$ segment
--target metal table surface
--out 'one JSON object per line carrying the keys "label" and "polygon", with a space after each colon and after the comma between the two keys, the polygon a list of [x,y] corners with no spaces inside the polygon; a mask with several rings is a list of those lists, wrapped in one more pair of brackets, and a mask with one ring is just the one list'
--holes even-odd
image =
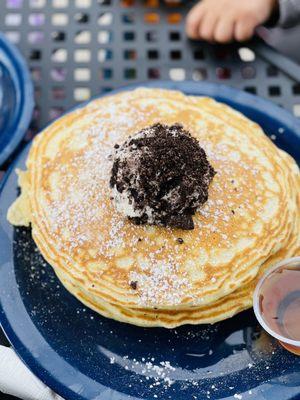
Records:
{"label": "metal table surface", "polygon": [[[156,0],[1,0],[0,31],[4,32],[10,40],[18,46],[28,63],[34,83],[36,105],[31,125],[23,141],[15,153],[7,163],[1,166],[0,177],[4,174],[15,154],[45,125],[71,107],[96,95],[127,84],[142,82],[147,80],[168,79],[176,81],[190,79],[196,82],[206,79],[215,82],[221,82],[265,97],[290,110],[300,118],[300,85],[297,80],[298,67],[282,57],[277,59],[275,53],[256,42],[220,46],[189,40],[185,37],[184,18],[193,3],[189,2],[176,6],[168,6]],[[0,331],[0,344],[9,345],[4,336]],[[1,395],[1,399],[12,398]]]}

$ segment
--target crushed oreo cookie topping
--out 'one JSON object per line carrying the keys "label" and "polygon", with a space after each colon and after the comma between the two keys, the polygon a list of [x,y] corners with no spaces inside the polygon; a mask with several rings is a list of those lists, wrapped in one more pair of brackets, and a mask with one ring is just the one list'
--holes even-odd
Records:
{"label": "crushed oreo cookie topping", "polygon": [[194,137],[179,124],[168,126],[159,123],[142,130],[133,136],[128,138],[122,145],[116,145],[111,174],[110,183],[112,190],[112,196],[118,210],[128,217],[131,221],[137,224],[150,224],[187,230],[193,229],[194,225],[192,217],[199,206],[203,205],[208,199],[208,187],[216,172],[208,161],[205,152]]}

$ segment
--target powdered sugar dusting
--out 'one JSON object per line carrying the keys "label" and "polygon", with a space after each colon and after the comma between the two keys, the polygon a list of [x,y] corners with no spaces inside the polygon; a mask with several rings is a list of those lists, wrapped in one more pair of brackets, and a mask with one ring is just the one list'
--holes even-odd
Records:
{"label": "powdered sugar dusting", "polygon": [[[59,176],[58,198],[52,199],[48,203],[48,215],[51,221],[53,236],[58,238],[64,231],[68,244],[60,243],[62,248],[72,253],[82,246],[99,242],[99,238],[95,237],[95,227],[100,226],[107,211],[107,206],[103,201],[103,197],[109,190],[108,183],[111,167],[110,157],[114,144],[120,137],[124,136],[131,127],[139,121],[139,115],[134,110],[126,109],[126,113],[121,115],[117,112],[118,106],[110,102],[101,115],[91,115],[91,124],[83,131],[75,127],[73,134],[75,138],[79,135],[88,144],[78,151],[69,154],[69,159],[61,161],[60,157],[66,157],[65,152],[61,155],[58,153],[51,167]],[[116,246],[122,246],[122,239],[119,234],[124,222],[118,218],[114,218],[111,222],[111,227],[105,248],[108,250]],[[49,167],[49,163],[44,166],[45,170]],[[101,254],[101,247],[96,251]],[[123,103],[118,107],[126,107]],[[72,151],[72,142],[69,147]],[[51,190],[46,194],[51,195]],[[78,172],[74,175],[74,169]],[[86,117],[88,123],[90,118]],[[78,168],[79,164],[83,168]]]}
{"label": "powdered sugar dusting", "polygon": [[130,281],[138,282],[137,288],[140,295],[139,300],[139,304],[145,306],[162,304],[175,305],[180,303],[182,299],[187,293],[191,286],[186,273],[180,273],[180,265],[170,262],[154,260],[150,260],[148,265],[142,269],[142,272],[132,271],[130,274]]}

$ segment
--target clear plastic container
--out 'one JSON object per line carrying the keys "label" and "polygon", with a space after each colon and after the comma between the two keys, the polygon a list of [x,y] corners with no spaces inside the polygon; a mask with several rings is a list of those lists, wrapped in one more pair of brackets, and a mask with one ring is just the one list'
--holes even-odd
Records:
{"label": "clear plastic container", "polygon": [[255,314],[260,324],[268,333],[279,341],[283,347],[295,354],[300,355],[300,257],[294,257],[282,261],[274,266],[260,279],[255,290],[253,298],[253,305]]}

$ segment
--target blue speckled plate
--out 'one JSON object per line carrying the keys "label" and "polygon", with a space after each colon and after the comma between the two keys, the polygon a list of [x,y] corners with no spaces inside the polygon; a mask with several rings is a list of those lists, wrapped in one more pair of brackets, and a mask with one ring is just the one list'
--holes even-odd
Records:
{"label": "blue speckled plate", "polygon": [[[83,400],[168,399],[177,400],[230,399],[283,400],[300,399],[300,359],[285,351],[259,327],[251,309],[227,321],[210,326],[187,326],[172,330],[160,329],[145,329],[116,322],[102,317],[84,307],[61,286],[51,268],[43,260],[32,241],[29,229],[13,229],[7,222],[5,217],[8,208],[18,194],[16,174],[11,169],[3,185],[0,200],[0,299],[1,303],[0,318],[1,324],[16,351],[33,372],[49,386],[66,399]],[[193,95],[210,95],[239,109],[262,126],[267,134],[276,136],[277,144],[285,149],[300,162],[300,123],[288,113],[272,104],[251,95],[222,86],[206,83],[177,83],[162,82],[152,86],[174,88]],[[23,151],[14,167],[24,167],[28,148]]]}
{"label": "blue speckled plate", "polygon": [[0,33],[0,165],[3,164],[16,148],[25,134],[30,122],[34,104],[33,87],[28,69],[24,60],[16,47],[7,40],[4,35]]}

